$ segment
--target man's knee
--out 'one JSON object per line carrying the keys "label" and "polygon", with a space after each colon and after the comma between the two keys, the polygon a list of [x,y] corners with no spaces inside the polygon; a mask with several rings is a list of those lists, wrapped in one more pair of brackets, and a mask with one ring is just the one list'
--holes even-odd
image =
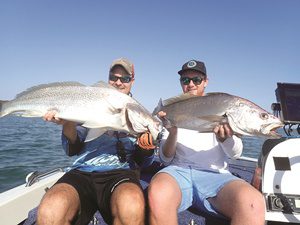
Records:
{"label": "man's knee", "polygon": [[139,216],[144,215],[145,207],[145,199],[142,190],[138,185],[131,183],[124,183],[120,185],[114,190],[111,200],[112,211],[113,215],[124,216]]}
{"label": "man's knee", "polygon": [[179,187],[174,179],[168,175],[162,175],[153,179],[150,184],[148,190],[148,198],[150,210],[155,210],[160,211],[160,207],[165,208],[169,208],[170,210],[177,209],[181,201],[181,191]]}
{"label": "man's knee", "polygon": [[44,196],[38,208],[37,215],[37,224],[52,224],[58,221],[62,221],[64,220],[71,221],[78,211],[80,206],[80,202],[79,197],[76,191],[72,186],[64,184],[59,184],[52,187]]}
{"label": "man's knee", "polygon": [[[250,222],[252,221],[252,224],[261,224],[264,220],[265,207],[265,203],[262,194],[254,188],[248,184],[236,182],[237,186],[234,186],[230,194],[231,198],[227,199],[226,197],[226,201],[222,203],[223,209],[227,214],[226,215],[230,218],[236,220],[242,220],[242,218]],[[231,208],[228,208],[227,206],[230,200],[231,202]]]}
{"label": "man's knee", "polygon": [[161,195],[161,185],[159,183],[155,182],[154,182],[150,184],[148,188],[148,197],[149,207],[152,208],[157,209],[156,205],[158,206],[162,205],[161,202],[164,202],[166,197],[165,195]]}
{"label": "man's knee", "polygon": [[240,208],[245,208],[246,211],[252,212],[256,214],[257,213],[264,212],[265,210],[265,204],[263,196],[261,193],[251,186],[249,185],[242,187],[239,191],[235,192],[236,194],[236,199],[235,201],[239,204]]}

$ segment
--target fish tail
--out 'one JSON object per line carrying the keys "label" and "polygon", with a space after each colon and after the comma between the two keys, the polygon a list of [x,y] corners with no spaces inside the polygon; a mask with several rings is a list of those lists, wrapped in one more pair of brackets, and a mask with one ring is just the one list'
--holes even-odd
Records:
{"label": "fish tail", "polygon": [[163,106],[162,100],[160,97],[160,99],[157,106],[155,108],[153,112],[152,113],[153,117],[154,116],[160,111],[161,111],[161,110]]}
{"label": "fish tail", "polygon": [[3,103],[4,102],[0,101],[0,116],[1,118],[3,113],[2,112]]}
{"label": "fish tail", "polygon": [[0,100],[0,117],[2,117],[6,115],[6,113],[5,115],[3,108],[4,110],[4,104],[9,101],[4,101]]}

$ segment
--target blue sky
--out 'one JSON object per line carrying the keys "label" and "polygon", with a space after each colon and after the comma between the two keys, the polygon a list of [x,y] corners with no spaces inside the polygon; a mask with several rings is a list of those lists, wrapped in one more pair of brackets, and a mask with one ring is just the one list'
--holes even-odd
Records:
{"label": "blue sky", "polygon": [[181,93],[178,71],[184,63],[190,59],[196,59],[205,61],[209,78],[208,92],[225,92],[246,98],[256,103],[269,111],[271,103],[276,101],[274,91],[278,82],[300,83],[300,1],[296,0],[197,0],[185,1],[157,0],[147,1],[129,0],[125,1],[101,0],[0,0],[0,7],[0,100],[9,100],[17,94],[34,85],[59,81],[77,81],[90,85],[100,80],[106,81],[110,64],[115,58],[126,57],[135,63],[136,79],[132,95],[152,112],[160,98],[164,99]]}

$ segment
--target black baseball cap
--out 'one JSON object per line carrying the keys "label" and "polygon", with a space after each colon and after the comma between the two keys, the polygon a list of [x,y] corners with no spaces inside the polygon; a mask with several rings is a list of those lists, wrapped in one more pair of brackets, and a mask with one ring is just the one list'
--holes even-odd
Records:
{"label": "black baseball cap", "polygon": [[200,61],[195,60],[191,60],[187,62],[183,65],[181,70],[177,72],[179,73],[178,74],[182,75],[183,72],[189,70],[194,70],[199,72],[206,76],[207,76],[206,72],[206,68],[204,63]]}

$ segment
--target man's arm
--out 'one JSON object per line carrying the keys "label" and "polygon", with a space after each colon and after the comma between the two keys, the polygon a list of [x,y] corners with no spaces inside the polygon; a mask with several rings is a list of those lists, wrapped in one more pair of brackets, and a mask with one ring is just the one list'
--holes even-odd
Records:
{"label": "man's arm", "polygon": [[68,139],[70,144],[75,144],[77,137],[76,123],[68,121],[66,121],[63,125],[63,130],[62,128],[63,135],[65,135],[67,139]]}
{"label": "man's arm", "polygon": [[243,148],[243,144],[241,139],[233,134],[233,132],[229,124],[221,124],[223,125],[219,125],[214,128],[214,132],[219,143],[226,155],[230,157],[231,158],[238,158],[241,156]]}
{"label": "man's arm", "polygon": [[158,111],[158,116],[161,120],[162,121],[164,126],[168,132],[163,132],[163,136],[162,139],[160,148],[160,156],[161,160],[167,163],[168,163],[174,158],[176,151],[177,137],[178,129],[177,127],[172,125],[170,122],[166,117],[166,113],[162,111],[160,111],[159,113]]}
{"label": "man's arm", "polygon": [[168,129],[169,134],[162,147],[162,152],[166,158],[173,158],[175,155],[176,150],[177,136],[178,129],[175,126]]}
{"label": "man's arm", "polygon": [[224,142],[220,143],[220,145],[225,153],[228,157],[236,159],[240,157],[242,155],[243,145],[242,140],[238,137],[234,135],[230,138],[227,138]]}

